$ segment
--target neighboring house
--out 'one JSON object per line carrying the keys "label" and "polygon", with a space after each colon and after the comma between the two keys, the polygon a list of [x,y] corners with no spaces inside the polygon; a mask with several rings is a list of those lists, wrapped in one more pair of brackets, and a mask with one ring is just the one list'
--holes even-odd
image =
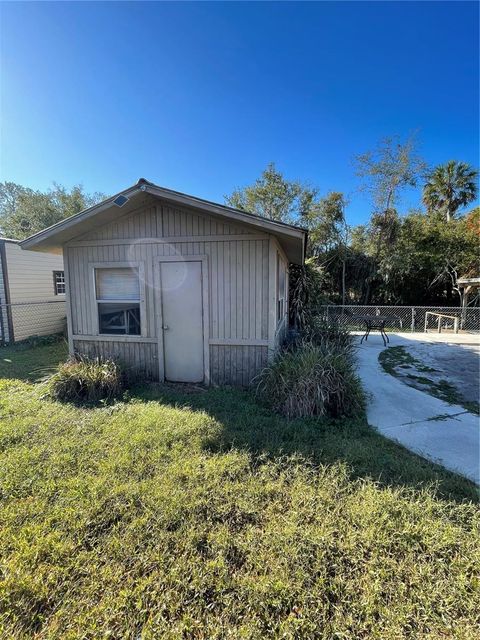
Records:
{"label": "neighboring house", "polygon": [[305,230],[157,186],[143,179],[132,187],[23,241],[21,247],[38,251],[63,251],[67,290],[67,310],[70,352],[118,359],[147,378],[183,382],[246,385],[263,367],[278,345],[288,323],[288,263],[303,264],[306,239]]}
{"label": "neighboring house", "polygon": [[0,237],[0,345],[23,340],[34,335],[46,335],[61,332],[64,328],[66,314],[65,297],[65,285],[62,256],[49,253],[40,254],[36,252],[22,250],[19,245],[19,241]]}

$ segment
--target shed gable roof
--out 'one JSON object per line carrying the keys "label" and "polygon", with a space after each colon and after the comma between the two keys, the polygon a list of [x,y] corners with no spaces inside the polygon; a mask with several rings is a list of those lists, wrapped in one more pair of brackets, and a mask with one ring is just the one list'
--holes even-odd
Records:
{"label": "shed gable roof", "polygon": [[63,245],[83,233],[117,219],[119,214],[123,216],[130,207],[135,209],[146,194],[182,206],[202,211],[210,215],[237,222],[274,235],[278,239],[290,261],[299,264],[303,263],[306,243],[307,231],[303,228],[271,220],[243,211],[159,186],[142,178],[133,186],[85,210],[31,236],[20,243],[21,248],[39,251],[60,252]]}

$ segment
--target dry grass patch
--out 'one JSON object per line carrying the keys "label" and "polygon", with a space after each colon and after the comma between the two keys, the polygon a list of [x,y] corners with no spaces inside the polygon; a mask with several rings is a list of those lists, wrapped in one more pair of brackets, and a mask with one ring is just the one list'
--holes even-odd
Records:
{"label": "dry grass patch", "polygon": [[108,402],[120,396],[125,389],[125,374],[120,365],[112,360],[106,360],[81,356],[76,356],[68,359],[65,363],[61,363],[47,382],[47,393],[53,399],[65,402],[71,402],[79,404],[93,404],[102,401]]}

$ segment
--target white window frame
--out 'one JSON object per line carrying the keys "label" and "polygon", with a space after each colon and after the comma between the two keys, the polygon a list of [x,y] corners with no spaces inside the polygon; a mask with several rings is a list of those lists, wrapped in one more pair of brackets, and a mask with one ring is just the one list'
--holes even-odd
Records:
{"label": "white window frame", "polygon": [[[66,286],[65,271],[60,269],[56,269],[58,270],[53,270],[53,274],[54,292],[55,295],[65,295],[66,293]],[[63,274],[63,282],[59,282],[57,281],[57,277],[59,274]],[[58,291],[58,284],[63,285],[63,291]]]}
{"label": "white window frame", "polygon": [[[139,338],[144,338],[148,336],[147,329],[147,319],[145,299],[145,290],[144,263],[139,261],[137,262],[127,261],[129,262],[101,262],[89,263],[93,316],[92,321],[93,321],[94,335],[104,338],[112,339],[116,337],[121,341],[138,341]],[[129,268],[137,271],[139,280],[139,300],[113,299],[106,300],[97,298],[96,285],[96,269],[121,268]],[[140,310],[140,334],[106,334],[100,333],[98,307],[99,304],[124,303],[131,303],[138,302]]]}

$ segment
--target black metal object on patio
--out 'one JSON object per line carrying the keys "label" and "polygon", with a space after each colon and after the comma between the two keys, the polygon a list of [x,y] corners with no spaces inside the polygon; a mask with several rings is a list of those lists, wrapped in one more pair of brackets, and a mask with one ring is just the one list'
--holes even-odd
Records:
{"label": "black metal object on patio", "polygon": [[365,325],[365,334],[362,336],[360,344],[362,344],[364,339],[367,340],[369,335],[372,330],[379,330],[385,347],[389,343],[389,339],[385,329],[385,323],[390,319],[386,316],[378,315],[359,315],[354,318]]}

